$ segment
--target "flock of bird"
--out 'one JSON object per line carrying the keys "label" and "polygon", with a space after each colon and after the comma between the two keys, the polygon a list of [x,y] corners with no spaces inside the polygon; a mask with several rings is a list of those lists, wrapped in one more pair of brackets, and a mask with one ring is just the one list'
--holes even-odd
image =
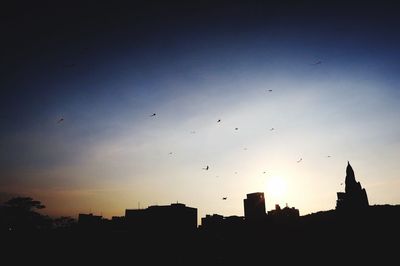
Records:
{"label": "flock of bird", "polygon": [[[206,167],[202,168],[203,170],[208,171],[210,168],[208,164]],[[295,162],[300,163],[303,161],[303,158],[298,158],[300,159]],[[217,119],[216,123],[221,123],[222,121],[221,119]],[[321,61],[316,61],[318,62],[314,63],[315,65],[320,64],[321,64]],[[154,113],[149,116],[151,117],[155,117],[156,115],[156,113]],[[271,130],[269,131],[273,131],[276,129],[273,127],[269,129]],[[222,200],[227,200],[227,197],[222,197]],[[271,92],[272,92],[272,89],[269,89],[266,91]],[[195,131],[192,131],[189,133],[194,134],[195,134]],[[235,126],[235,130],[237,130],[240,128],[236,127]],[[329,158],[332,156],[328,155],[327,158]],[[265,174],[268,172],[264,171],[263,174]],[[247,148],[243,148],[243,150],[247,150]],[[172,153],[173,152],[168,153],[171,155]],[[234,173],[237,174],[237,172]],[[218,177],[217,175],[216,177]]]}
{"label": "flock of bird", "polygon": [[[322,61],[319,60],[315,62],[310,64],[311,65],[318,65],[322,64]],[[64,118],[62,116],[57,122],[57,124],[63,123],[64,122]],[[73,67],[76,65],[74,64],[65,64],[64,67]],[[203,170],[207,171],[210,169],[209,165],[206,165],[206,167],[202,168]],[[152,117],[156,117],[157,113],[153,113],[148,116]],[[300,163],[303,161],[303,158],[298,158],[300,159],[295,162]],[[190,131],[190,134],[194,134],[197,132],[195,131]],[[274,131],[275,129],[273,126],[271,129],[270,127],[270,131]],[[221,119],[219,119],[215,122],[220,123],[221,123]],[[222,200],[227,200],[227,197],[222,197]],[[273,91],[272,89],[268,89],[267,92],[271,92]],[[233,129],[235,130],[239,130],[238,126]],[[174,152],[169,152],[169,155],[172,155],[173,153]],[[328,155],[327,158],[330,158],[331,156],[332,155]],[[268,172],[264,171],[263,174],[265,174]],[[247,148],[242,149],[245,150],[247,150]],[[237,172],[234,173],[237,174]]]}

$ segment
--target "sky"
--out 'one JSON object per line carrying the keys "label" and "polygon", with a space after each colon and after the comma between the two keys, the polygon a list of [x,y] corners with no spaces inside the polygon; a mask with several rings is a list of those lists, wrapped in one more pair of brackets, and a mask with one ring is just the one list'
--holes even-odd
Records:
{"label": "sky", "polygon": [[298,208],[301,215],[335,208],[337,192],[342,191],[347,161],[352,165],[357,179],[366,190],[370,204],[399,204],[400,112],[400,51],[400,9],[391,2],[362,3],[356,2],[282,1],[278,4],[266,1],[198,1],[145,1],[121,2],[81,1],[77,3],[45,2],[17,4],[2,8],[0,28],[2,33],[0,76],[0,198],[2,202],[14,196],[30,196],[46,205],[43,213],[53,216],[67,215],[76,217],[78,213],[94,213],[108,218],[124,215],[125,209],[169,204],[179,202],[198,209],[199,220],[207,214],[235,215],[244,216],[243,201],[247,193],[265,192],[267,211],[275,208],[275,204]]}

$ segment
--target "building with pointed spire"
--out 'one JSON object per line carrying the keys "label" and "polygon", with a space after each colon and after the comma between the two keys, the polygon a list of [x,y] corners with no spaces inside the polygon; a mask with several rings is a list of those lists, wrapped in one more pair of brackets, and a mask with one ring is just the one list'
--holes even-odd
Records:
{"label": "building with pointed spire", "polygon": [[360,182],[356,181],[354,172],[352,167],[349,162],[346,169],[345,188],[345,192],[338,192],[337,197],[336,210],[355,210],[364,208],[369,206],[366,190],[362,188]]}

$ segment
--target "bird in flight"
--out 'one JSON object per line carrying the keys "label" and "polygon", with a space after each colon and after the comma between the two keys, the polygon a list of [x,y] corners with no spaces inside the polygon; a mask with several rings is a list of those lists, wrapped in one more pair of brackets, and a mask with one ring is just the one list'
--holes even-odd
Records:
{"label": "bird in flight", "polygon": [[204,170],[209,170],[209,166],[208,165],[204,168],[202,169]]}
{"label": "bird in flight", "polygon": [[221,122],[221,119],[219,119],[218,118],[217,123]]}
{"label": "bird in flight", "polygon": [[301,158],[296,162],[299,163],[302,161],[302,158]]}
{"label": "bird in flight", "polygon": [[332,156],[328,155],[327,158],[330,158]]}
{"label": "bird in flight", "polygon": [[315,62],[310,65],[317,65],[322,64],[322,61],[319,60]]}
{"label": "bird in flight", "polygon": [[172,155],[174,153],[170,152],[169,151],[169,155]]}
{"label": "bird in flight", "polygon": [[238,130],[237,126],[235,129],[236,130]]}
{"label": "bird in flight", "polygon": [[156,113],[153,113],[153,114],[149,116],[152,117],[156,116]]}
{"label": "bird in flight", "polygon": [[266,171],[264,171],[263,174],[266,174]]}
{"label": "bird in flight", "polygon": [[64,121],[64,118],[60,118],[57,122],[58,123],[60,123]]}
{"label": "bird in flight", "polygon": [[227,200],[227,197],[223,197],[222,200]]}
{"label": "bird in flight", "polygon": [[272,89],[269,89],[268,92],[272,92]]}
{"label": "bird in flight", "polygon": [[272,131],[276,129],[272,128],[269,130]]}
{"label": "bird in flight", "polygon": [[193,134],[197,133],[194,131],[189,132],[192,134]]}

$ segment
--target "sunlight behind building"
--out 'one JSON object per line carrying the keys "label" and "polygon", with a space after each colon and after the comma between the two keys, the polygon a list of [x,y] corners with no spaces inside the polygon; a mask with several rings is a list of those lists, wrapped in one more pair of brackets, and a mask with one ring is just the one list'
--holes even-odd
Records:
{"label": "sunlight behind building", "polygon": [[276,203],[282,202],[285,198],[287,190],[287,186],[286,182],[282,177],[276,176],[272,176],[266,180],[266,187],[267,197],[274,201]]}

